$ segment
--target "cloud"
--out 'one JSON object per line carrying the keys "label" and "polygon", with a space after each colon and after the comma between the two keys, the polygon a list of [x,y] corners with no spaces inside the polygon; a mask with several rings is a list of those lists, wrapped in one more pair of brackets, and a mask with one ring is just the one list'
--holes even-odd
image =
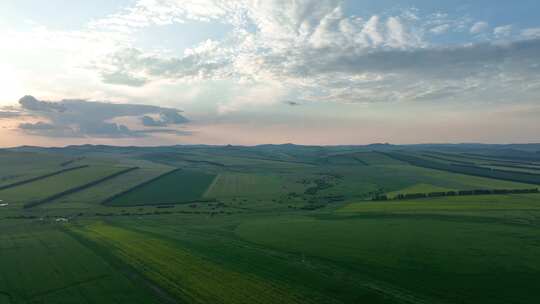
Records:
{"label": "cloud", "polygon": [[[228,1],[212,0],[181,2],[180,1],[141,2],[117,21],[141,20],[141,25],[150,22],[180,23],[186,20],[218,20],[232,24],[235,29],[221,41],[208,40],[175,56],[129,48],[116,52],[100,65],[104,75],[119,75],[121,79],[145,80],[134,84],[139,85],[158,80],[193,82],[223,80],[236,81],[231,89],[233,97],[223,101],[217,101],[219,113],[226,113],[254,106],[263,106],[281,103],[297,95],[304,101],[371,102],[410,100],[440,100],[460,96],[464,98],[475,96],[483,85],[487,87],[498,84],[499,90],[524,90],[509,84],[521,81],[533,87],[538,78],[538,70],[531,67],[538,58],[539,45],[537,40],[519,41],[511,38],[514,31],[511,25],[496,27],[492,32],[499,42],[469,43],[446,45],[429,43],[429,34],[444,35],[447,31],[478,34],[488,31],[489,23],[465,18],[452,18],[442,13],[419,17],[411,10],[395,15],[374,15],[363,18],[345,14],[343,2],[338,0],[266,1]],[[149,117],[142,122],[149,126],[161,126],[162,120]],[[522,37],[535,37],[533,29]],[[116,79],[104,78],[104,82],[114,84]],[[136,12],[140,13],[139,19],[133,17]],[[155,20],[147,16],[160,16]],[[167,11],[171,18],[164,18]]]}
{"label": "cloud", "polygon": [[6,111],[0,110],[0,119],[7,118],[13,118],[21,116],[21,113],[17,111]]}
{"label": "cloud", "polygon": [[209,40],[194,48],[187,49],[182,57],[167,57],[156,54],[146,54],[139,50],[134,48],[122,49],[106,60],[100,67],[103,82],[110,84],[120,84],[132,86],[141,86],[147,83],[149,79],[164,79],[186,80],[209,79],[221,79],[229,75],[224,69],[230,65],[232,61],[230,54],[226,54],[228,50],[219,48],[218,43]]}
{"label": "cloud", "polygon": [[145,115],[141,119],[141,121],[144,126],[151,127],[164,127],[168,125],[162,121],[154,119],[153,117]]}
{"label": "cloud", "polygon": [[205,21],[214,20],[230,15],[237,10],[243,5],[245,1],[227,0],[162,0],[156,1],[140,0],[133,6],[125,9],[121,12],[113,14],[101,19],[95,20],[91,22],[90,27],[96,29],[106,29],[124,32],[131,32],[141,28],[153,25],[164,25],[176,23],[184,23],[189,20],[196,21]]}
{"label": "cloud", "polygon": [[448,24],[441,24],[443,25],[439,25],[431,29],[430,32],[431,32],[438,35],[445,33],[450,30],[450,25]]}
{"label": "cloud", "polygon": [[496,38],[503,38],[507,37],[511,35],[513,30],[513,26],[511,25],[504,25],[506,26],[501,26],[494,28],[493,33],[494,34]]}
{"label": "cloud", "polygon": [[345,73],[350,74],[373,73],[383,73],[388,74],[392,73],[423,74],[431,77],[435,76],[439,78],[460,78],[467,75],[478,73],[495,66],[500,67],[506,64],[516,64],[512,66],[527,69],[527,63],[533,63],[540,59],[540,40],[527,40],[503,44],[495,43],[483,43],[454,47],[444,47],[422,48],[405,50],[393,49],[370,52],[358,53],[353,50],[344,49],[339,53],[334,53],[330,55],[324,50],[315,51],[289,67],[289,71],[298,75],[316,75],[320,73]]}
{"label": "cloud", "polygon": [[110,73],[104,72],[101,74],[103,82],[105,83],[119,85],[124,85],[134,87],[140,87],[146,84],[148,80],[144,78],[134,76],[121,71],[115,71]]}
{"label": "cloud", "polygon": [[66,108],[62,105],[57,103],[42,101],[37,100],[32,96],[27,95],[27,96],[22,97],[19,101],[20,106],[25,110],[41,112],[64,112]]}
{"label": "cloud", "polygon": [[43,122],[37,122],[35,123],[23,123],[19,124],[18,128],[28,134],[34,135],[38,135],[52,137],[80,137],[75,130],[68,126],[59,125],[51,123]]}
{"label": "cloud", "polygon": [[19,126],[19,128],[26,130],[53,130],[58,128],[54,125],[49,123],[42,122],[38,122],[36,123],[21,123]]}
{"label": "cloud", "polygon": [[[103,96],[123,94],[127,96],[154,93],[156,88],[169,88],[175,85],[211,88],[217,83],[225,84],[227,93],[213,100],[218,112],[222,114],[257,107],[283,104],[288,100],[327,102],[373,102],[461,100],[470,101],[479,98],[494,100],[518,94],[524,98],[537,93],[539,73],[536,63],[538,56],[537,29],[518,30],[517,26],[507,25],[493,28],[485,21],[442,13],[429,14],[413,9],[360,16],[350,14],[343,0],[301,0],[293,1],[271,0],[138,0],[132,6],[99,20],[93,20],[86,31],[65,33],[59,44],[70,51],[72,59],[80,49],[88,49],[95,55],[85,66],[76,59],[77,64],[90,69],[106,85]],[[208,22],[231,29],[221,40],[205,40],[176,54],[173,50],[136,48],[133,39],[142,28],[175,24],[179,27],[188,21]],[[158,111],[132,115],[144,126],[163,130],[175,119],[181,123],[181,118],[170,118]],[[41,44],[50,42],[56,32],[45,30],[39,36]],[[102,133],[125,133],[120,126],[104,126]],[[16,43],[25,43],[26,49],[32,49],[31,39],[20,39]],[[454,41],[457,35],[463,42],[450,44],[445,41]],[[99,118],[103,123],[115,118]],[[54,113],[60,109],[48,109]]]}
{"label": "cloud", "polygon": [[473,24],[470,29],[470,33],[475,34],[479,34],[485,31],[489,28],[489,24],[487,22],[481,21]]}
{"label": "cloud", "polygon": [[145,121],[148,114],[159,115],[163,118],[159,122],[159,127],[179,126],[189,121],[176,109],[148,105],[128,104],[115,104],[111,103],[81,100],[71,100],[67,99],[55,102],[41,101],[31,96],[26,96],[20,99],[21,110],[40,119],[40,121],[33,123],[23,123],[19,125],[19,129],[30,134],[59,137],[93,137],[104,138],[127,137],[137,137],[153,133],[169,133],[186,134],[186,131],[171,129],[154,130],[150,129],[133,129],[123,124],[115,122],[112,120],[123,118],[135,117],[143,120],[143,126],[149,126]]}
{"label": "cloud", "polygon": [[174,109],[163,109],[160,114],[162,120],[160,120],[164,123],[168,125],[173,124],[182,124],[187,123],[190,121],[182,115],[180,115],[178,110]]}
{"label": "cloud", "polygon": [[523,37],[526,39],[533,39],[540,38],[540,28],[529,28],[522,30],[521,35]]}

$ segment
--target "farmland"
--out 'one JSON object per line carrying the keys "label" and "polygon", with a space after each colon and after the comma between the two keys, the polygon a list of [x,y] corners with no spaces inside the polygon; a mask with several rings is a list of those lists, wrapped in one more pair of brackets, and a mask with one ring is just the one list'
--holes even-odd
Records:
{"label": "farmland", "polygon": [[110,201],[109,204],[118,206],[129,205],[141,205],[164,204],[169,204],[190,202],[200,200],[208,187],[215,177],[215,175],[182,170],[178,170],[162,176],[140,187],[130,190]]}
{"label": "farmland", "polygon": [[[528,151],[500,152],[495,148],[403,146],[397,147],[319,147],[275,145],[251,147],[223,147],[189,146],[133,148],[81,146],[58,149],[29,148],[0,151],[1,176],[14,176],[0,185],[15,184],[0,191],[0,257],[0,303],[393,303],[535,303],[540,301],[538,288],[540,269],[540,193],[520,193],[516,190],[539,188],[534,180],[516,181],[498,175],[486,176],[445,169],[456,164],[485,168],[492,166],[520,174],[535,172],[538,163]],[[473,195],[395,199],[400,194],[436,193],[455,191],[479,191],[484,195]],[[371,200],[382,195],[389,196],[384,202]],[[27,206],[45,199],[46,203]]]}

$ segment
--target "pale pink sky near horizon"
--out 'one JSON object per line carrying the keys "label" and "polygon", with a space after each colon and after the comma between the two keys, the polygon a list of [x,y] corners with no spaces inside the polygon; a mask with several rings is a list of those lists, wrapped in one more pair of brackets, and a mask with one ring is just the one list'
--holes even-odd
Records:
{"label": "pale pink sky near horizon", "polygon": [[58,146],[92,144],[98,144],[128,146],[152,146],[186,144],[249,145],[290,143],[308,145],[364,145],[374,143],[411,144],[426,143],[495,143],[500,144],[540,142],[539,137],[535,135],[540,133],[540,125],[533,121],[525,122],[507,112],[499,112],[486,115],[479,121],[461,114],[458,119],[450,117],[436,117],[437,122],[412,117],[403,121],[393,121],[394,118],[366,121],[350,119],[340,121],[338,125],[333,118],[319,123],[309,120],[298,120],[292,123],[275,123],[262,126],[254,122],[242,122],[238,123],[218,122],[205,123],[201,122],[187,123],[184,127],[193,134],[180,136],[166,134],[135,138],[94,138],[90,137],[78,138],[50,137],[26,134],[15,128],[9,129],[4,127],[0,129],[0,147],[11,147],[24,145],[43,146]]}

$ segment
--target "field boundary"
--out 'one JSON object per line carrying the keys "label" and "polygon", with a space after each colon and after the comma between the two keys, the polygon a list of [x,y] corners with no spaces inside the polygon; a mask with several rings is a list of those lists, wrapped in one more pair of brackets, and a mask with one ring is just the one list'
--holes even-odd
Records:
{"label": "field boundary", "polygon": [[82,185],[61,192],[48,197],[41,200],[36,201],[25,204],[23,208],[27,209],[53,201],[62,197],[90,188],[96,185],[111,179],[127,173],[139,169],[139,167],[132,167],[114,173],[101,178]]}
{"label": "field boundary", "polygon": [[107,205],[115,199],[130,192],[134,191],[149,184],[158,180],[162,178],[170,175],[182,170],[181,168],[177,168],[172,170],[171,170],[162,174],[151,179],[136,185],[130,188],[119,193],[113,195],[105,199],[100,203],[103,205]]}
{"label": "field boundary", "polygon": [[42,175],[32,178],[13,183],[7,185],[1,186],[0,185],[0,190],[3,190],[19,186],[37,181],[50,177],[62,174],[63,173],[71,171],[80,169],[87,168],[90,166],[88,165],[80,165],[82,166],[73,167],[64,169],[50,173]]}

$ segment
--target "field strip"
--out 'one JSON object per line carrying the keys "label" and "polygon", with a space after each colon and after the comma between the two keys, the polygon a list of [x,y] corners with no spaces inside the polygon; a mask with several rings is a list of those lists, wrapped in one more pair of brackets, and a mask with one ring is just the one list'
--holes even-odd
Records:
{"label": "field strip", "polygon": [[127,173],[139,169],[139,167],[132,167],[114,173],[106,176],[97,180],[92,181],[83,185],[75,187],[59,193],[55,194],[51,196],[38,201],[31,202],[24,205],[24,208],[31,208],[43,204],[53,201],[64,196],[72,194],[86,189],[111,179]]}
{"label": "field strip", "polygon": [[87,168],[90,166],[88,165],[83,165],[81,166],[73,167],[57,171],[43,175],[32,178],[25,180],[2,186],[0,186],[0,190],[3,190],[26,184],[43,179],[61,174],[67,172],[80,169]]}
{"label": "field strip", "polygon": [[171,170],[151,179],[137,185],[126,190],[116,194],[106,199],[101,203],[105,205],[117,198],[121,196],[136,190],[169,175],[173,174],[181,170],[180,168],[176,168],[176,169]]}

